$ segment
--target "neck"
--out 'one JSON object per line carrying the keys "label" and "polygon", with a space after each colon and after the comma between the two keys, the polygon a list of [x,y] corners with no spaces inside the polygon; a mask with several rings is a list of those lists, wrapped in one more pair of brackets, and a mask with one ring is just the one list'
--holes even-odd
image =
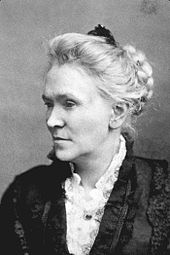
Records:
{"label": "neck", "polygon": [[85,189],[89,190],[95,187],[96,182],[100,179],[101,176],[105,173],[109,166],[111,162],[114,155],[118,152],[120,140],[120,133],[118,136],[112,137],[112,141],[107,143],[106,143],[104,147],[100,148],[93,154],[86,156],[84,156],[76,161],[75,164],[75,172],[76,172],[80,175],[82,184],[83,185]]}

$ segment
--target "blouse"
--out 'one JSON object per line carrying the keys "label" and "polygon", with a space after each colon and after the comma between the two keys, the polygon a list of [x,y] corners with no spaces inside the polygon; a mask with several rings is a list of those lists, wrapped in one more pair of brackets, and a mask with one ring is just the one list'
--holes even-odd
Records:
{"label": "blouse", "polygon": [[126,146],[124,137],[120,135],[120,143],[118,152],[114,155],[110,164],[110,165],[106,171],[100,178],[95,185],[95,188],[91,190],[89,196],[91,197],[87,200],[85,197],[85,192],[83,187],[81,184],[81,177],[76,173],[74,171],[73,165],[71,165],[72,169],[72,177],[66,179],[64,186],[66,193],[66,199],[65,204],[66,208],[67,230],[67,243],[70,254],[81,255],[88,255],[93,244],[99,230],[100,223],[104,212],[104,209],[114,185],[117,180],[120,166],[121,166],[126,154]]}

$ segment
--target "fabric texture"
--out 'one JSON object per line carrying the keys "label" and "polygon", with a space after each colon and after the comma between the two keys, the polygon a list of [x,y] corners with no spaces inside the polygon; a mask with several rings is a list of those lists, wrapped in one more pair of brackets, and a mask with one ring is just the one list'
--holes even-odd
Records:
{"label": "fabric texture", "polygon": [[78,174],[73,171],[71,178],[67,178],[64,184],[64,188],[66,193],[66,198],[65,202],[66,210],[67,232],[67,243],[70,253],[77,255],[88,255],[96,237],[98,232],[105,205],[109,198],[111,192],[118,177],[119,169],[125,157],[126,153],[126,148],[124,136],[120,136],[120,144],[118,152],[114,156],[107,170],[100,178],[93,189],[90,192],[88,200],[86,199],[86,195],[83,187],[81,184],[81,178]]}
{"label": "fabric texture", "polygon": [[[127,153],[125,158],[119,171],[118,178],[115,183],[105,207],[97,235],[88,255],[166,255],[170,254],[170,247],[169,243],[170,233],[170,180],[167,161],[163,160],[157,160],[135,157],[132,152],[132,143],[126,138]],[[65,202],[66,196],[62,183],[68,178],[72,176],[69,164],[58,160],[53,156],[53,160],[52,164],[48,166],[42,165],[36,167],[16,177],[4,194],[1,201],[0,212],[0,227],[1,245],[2,253],[6,255],[70,255],[66,240],[67,227]]]}

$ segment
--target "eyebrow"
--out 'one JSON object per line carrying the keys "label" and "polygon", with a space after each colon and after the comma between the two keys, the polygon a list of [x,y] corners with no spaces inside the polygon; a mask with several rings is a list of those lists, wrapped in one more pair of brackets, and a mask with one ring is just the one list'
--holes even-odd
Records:
{"label": "eyebrow", "polygon": [[[79,101],[81,100],[77,98],[77,97],[70,93],[64,94],[66,93],[60,93],[62,94],[58,94],[56,97],[55,95],[55,99],[63,99],[71,97],[72,98]],[[42,94],[42,99],[45,100],[51,100],[54,98],[49,97],[44,94]]]}
{"label": "eyebrow", "polygon": [[51,99],[44,94],[42,94],[42,99],[45,100],[49,100]]}

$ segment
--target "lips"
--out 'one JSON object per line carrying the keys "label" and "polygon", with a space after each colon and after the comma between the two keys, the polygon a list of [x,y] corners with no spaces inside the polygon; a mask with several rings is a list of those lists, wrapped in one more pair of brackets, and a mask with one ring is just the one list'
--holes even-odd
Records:
{"label": "lips", "polygon": [[63,144],[62,145],[69,142],[71,140],[67,139],[66,139],[62,137],[53,137],[53,143],[57,145]]}
{"label": "lips", "polygon": [[53,137],[53,140],[56,141],[66,141],[70,139],[66,139],[62,137]]}

